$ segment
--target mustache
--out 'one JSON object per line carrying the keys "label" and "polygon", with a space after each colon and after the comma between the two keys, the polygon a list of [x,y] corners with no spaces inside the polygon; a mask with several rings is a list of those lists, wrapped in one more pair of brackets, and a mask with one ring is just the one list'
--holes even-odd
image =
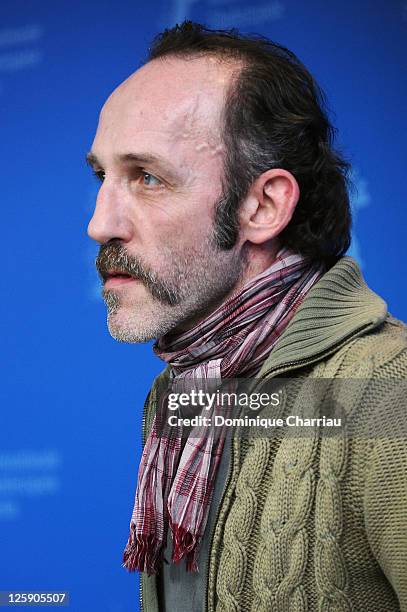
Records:
{"label": "mustache", "polygon": [[112,271],[118,274],[126,274],[141,280],[150,292],[154,298],[165,304],[173,306],[179,302],[179,296],[176,289],[157,277],[156,273],[143,264],[140,258],[136,256],[128,254],[125,248],[117,241],[113,240],[100,246],[98,255],[95,261],[96,268],[102,281],[106,280]]}
{"label": "mustache", "polygon": [[120,243],[112,241],[108,243],[101,245],[98,255],[95,261],[96,268],[103,282],[113,270],[116,274],[127,274],[135,278],[138,278],[147,283],[154,282],[153,274],[142,265],[140,258],[128,254],[124,248]]}

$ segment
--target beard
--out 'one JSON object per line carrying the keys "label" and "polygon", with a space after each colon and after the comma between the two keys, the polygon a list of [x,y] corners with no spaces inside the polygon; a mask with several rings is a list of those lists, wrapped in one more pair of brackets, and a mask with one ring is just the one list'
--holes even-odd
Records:
{"label": "beard", "polygon": [[119,290],[111,289],[103,289],[102,294],[107,307],[107,321],[110,334],[118,341],[131,343],[159,339],[167,333],[189,328],[222,303],[238,284],[243,270],[244,257],[234,249],[224,250],[217,246],[214,232],[199,245],[187,247],[163,245],[159,253],[159,261],[152,266],[138,256],[128,253],[119,240],[113,240],[101,246],[95,263],[102,280],[106,278],[108,270],[118,270],[140,280],[136,283],[129,283]]}

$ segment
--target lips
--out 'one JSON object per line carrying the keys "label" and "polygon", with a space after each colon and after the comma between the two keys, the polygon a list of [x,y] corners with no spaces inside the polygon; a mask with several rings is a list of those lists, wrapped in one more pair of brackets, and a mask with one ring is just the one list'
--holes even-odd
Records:
{"label": "lips", "polygon": [[139,280],[138,278],[128,273],[121,270],[108,270],[110,271],[103,272],[102,276],[105,287],[108,285],[113,286]]}
{"label": "lips", "polygon": [[134,278],[131,274],[124,270],[120,269],[109,269],[107,270],[103,270],[101,271],[101,275],[104,281],[108,280],[112,278]]}
{"label": "lips", "polygon": [[133,278],[130,274],[122,273],[109,273],[105,276],[105,280],[107,280],[111,278]]}

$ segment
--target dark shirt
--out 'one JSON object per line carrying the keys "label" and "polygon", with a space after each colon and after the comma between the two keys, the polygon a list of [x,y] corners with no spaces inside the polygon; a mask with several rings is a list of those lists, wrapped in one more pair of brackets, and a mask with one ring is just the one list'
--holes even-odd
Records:
{"label": "dark shirt", "polygon": [[[185,560],[177,564],[164,562],[162,570],[158,576],[157,584],[160,604],[160,612],[202,612],[205,607],[204,597],[206,592],[206,585],[208,566],[209,547],[212,536],[216,518],[228,471],[230,455],[230,436],[227,436],[215,480],[213,498],[210,506],[207,523],[197,560],[199,572],[187,572]],[[164,553],[164,558],[170,561],[172,548],[171,534],[168,532],[167,547]]]}

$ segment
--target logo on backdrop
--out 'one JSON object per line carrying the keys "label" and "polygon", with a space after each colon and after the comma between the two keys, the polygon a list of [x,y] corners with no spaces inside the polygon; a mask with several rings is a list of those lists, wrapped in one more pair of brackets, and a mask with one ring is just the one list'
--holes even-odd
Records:
{"label": "logo on backdrop", "polygon": [[11,451],[4,451],[0,453],[0,521],[15,521],[24,517],[24,502],[29,498],[37,498],[45,496],[56,496],[60,491],[60,469],[62,461],[61,453],[53,449],[33,450],[18,449]]}
{"label": "logo on backdrop", "polygon": [[246,2],[239,0],[173,0],[168,3],[168,7],[163,20],[159,25],[165,27],[169,27],[186,19],[190,19],[200,21],[206,24],[210,27],[223,28],[233,27],[240,28],[259,26],[281,19],[284,15],[285,9],[285,5],[279,0],[259,0],[251,6]]}
{"label": "logo on backdrop", "polygon": [[[353,223],[355,224],[359,215],[360,211],[369,206],[371,202],[371,197],[368,188],[368,184],[367,180],[363,178],[358,169],[354,168],[350,177],[352,183],[354,187],[354,191],[351,191],[350,195],[351,207],[353,219]],[[359,240],[354,231],[352,233],[352,241],[351,246],[347,254],[355,258],[362,268],[364,263]]]}
{"label": "logo on backdrop", "polygon": [[0,94],[4,89],[4,75],[16,73],[23,69],[30,69],[40,64],[43,58],[43,53],[41,47],[41,42],[44,34],[43,27],[38,24],[31,24],[14,28],[0,29]]}

